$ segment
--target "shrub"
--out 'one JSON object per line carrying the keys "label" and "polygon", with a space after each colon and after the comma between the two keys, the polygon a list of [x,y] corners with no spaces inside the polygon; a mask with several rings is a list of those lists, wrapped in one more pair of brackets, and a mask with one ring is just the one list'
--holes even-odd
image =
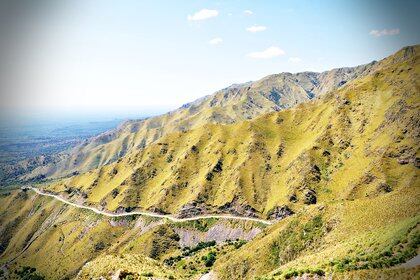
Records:
{"label": "shrub", "polygon": [[245,244],[246,244],[246,241],[244,240],[240,240],[234,243],[234,245],[235,249],[239,249],[241,247]]}
{"label": "shrub", "polygon": [[201,250],[205,248],[215,246],[216,244],[216,242],[214,241],[210,241],[208,242],[199,242],[196,247],[194,247],[188,250],[183,253],[184,256],[190,256],[191,254]]}
{"label": "shrub", "polygon": [[205,257],[204,262],[206,267],[210,267],[213,266],[213,265],[216,260],[216,253],[212,251],[213,252],[209,252]]}
{"label": "shrub", "polygon": [[290,279],[290,278],[299,276],[299,274],[297,270],[288,270],[290,271],[286,271],[284,275],[284,276],[286,279]]}
{"label": "shrub", "polygon": [[43,276],[36,273],[36,268],[31,267],[27,266],[25,266],[20,269],[21,270],[17,270],[16,269],[15,274],[20,277],[17,279],[32,280],[45,280],[45,278]]}
{"label": "shrub", "polygon": [[101,241],[97,243],[96,243],[94,247],[95,251],[99,251],[104,249],[105,248],[105,244]]}
{"label": "shrub", "polygon": [[318,268],[314,270],[313,273],[319,276],[324,276],[325,275],[325,271],[319,268]]}

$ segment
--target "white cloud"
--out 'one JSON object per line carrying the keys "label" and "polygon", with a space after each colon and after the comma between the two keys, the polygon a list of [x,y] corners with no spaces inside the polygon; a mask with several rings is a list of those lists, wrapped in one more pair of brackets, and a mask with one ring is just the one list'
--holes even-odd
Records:
{"label": "white cloud", "polygon": [[217,45],[223,42],[222,38],[218,37],[216,38],[214,38],[209,41],[209,44],[213,45]]}
{"label": "white cloud", "polygon": [[298,57],[290,57],[289,60],[289,62],[294,63],[298,63],[302,61],[302,59]]}
{"label": "white cloud", "polygon": [[270,47],[265,50],[258,52],[252,52],[248,54],[247,53],[247,57],[257,59],[267,59],[272,58],[283,55],[286,53],[281,49],[277,47],[271,46],[273,47]]}
{"label": "white cloud", "polygon": [[399,34],[400,32],[401,31],[397,28],[393,29],[389,29],[377,30],[371,30],[369,34],[376,37],[386,36],[390,36]]}
{"label": "white cloud", "polygon": [[188,15],[187,19],[190,21],[196,21],[205,20],[210,18],[215,17],[219,15],[219,12],[216,10],[203,9],[197,12],[192,15]]}
{"label": "white cloud", "polygon": [[244,14],[248,16],[253,14],[254,13],[250,10],[246,10],[245,9]]}
{"label": "white cloud", "polygon": [[265,26],[253,25],[255,26],[252,26],[245,29],[249,32],[250,32],[254,33],[264,31],[268,28]]}

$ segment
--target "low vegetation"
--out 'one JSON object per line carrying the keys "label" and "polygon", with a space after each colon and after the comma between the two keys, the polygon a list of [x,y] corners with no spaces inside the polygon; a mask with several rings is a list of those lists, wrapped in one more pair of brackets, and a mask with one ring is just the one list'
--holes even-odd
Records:
{"label": "low vegetation", "polygon": [[[135,209],[176,214],[186,217],[210,213],[222,213],[271,219],[275,224],[263,226],[240,221],[231,222],[229,227],[214,218],[177,224],[160,219],[126,218],[110,218],[73,208],[47,198],[35,196],[33,192],[15,191],[0,197],[0,219],[1,263],[9,262],[10,272],[25,266],[35,267],[38,274],[50,278],[76,277],[80,279],[108,277],[117,273],[127,278],[193,279],[211,270],[220,279],[287,279],[295,277],[378,278],[398,275],[418,277],[419,269],[398,267],[418,254],[420,234],[419,113],[419,46],[407,48],[377,63],[366,73],[317,99],[283,111],[269,113],[256,118],[224,125],[210,123],[200,126],[185,123],[186,130],[165,131],[154,144],[146,141],[140,150],[127,152],[125,157],[103,166],[107,157],[98,157],[99,168],[64,179],[45,183],[45,189],[96,207],[116,211],[131,211]],[[250,241],[218,240],[217,226],[223,227],[223,232],[240,231],[240,236],[255,233]],[[195,245],[184,248],[186,243]]]}

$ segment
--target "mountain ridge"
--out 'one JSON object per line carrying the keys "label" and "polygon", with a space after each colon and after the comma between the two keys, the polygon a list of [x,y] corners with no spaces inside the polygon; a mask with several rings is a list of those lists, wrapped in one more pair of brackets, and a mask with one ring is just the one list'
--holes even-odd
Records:
{"label": "mountain ridge", "polygon": [[210,95],[205,96],[183,105],[179,108],[165,114],[140,120],[132,120],[122,123],[118,128],[101,134],[88,140],[71,150],[59,156],[59,162],[47,163],[25,173],[19,177],[24,181],[44,177],[56,178],[87,171],[116,161],[133,149],[143,148],[168,133],[187,130],[208,123],[218,123],[222,124],[233,123],[247,119],[251,119],[266,113],[285,109],[320,96],[331,90],[340,87],[359,76],[366,75],[375,69],[376,61],[364,65],[353,67],[338,68],[318,73],[314,72],[305,72],[293,74],[286,72],[267,76],[257,81],[231,85]]}
{"label": "mountain ridge", "polygon": [[[359,153],[361,157],[365,157],[362,152],[363,142],[357,147],[352,146],[353,133],[349,129],[357,131],[361,137],[368,137],[365,127],[378,117],[371,114],[366,106],[381,106],[390,110],[395,110],[388,104],[382,104],[374,98],[377,91],[371,81],[390,67],[396,67],[399,62],[384,60],[376,72],[361,78],[340,89],[312,102],[300,104],[292,109],[269,113],[251,120],[222,125],[211,123],[186,131],[170,133],[141,150],[132,152],[117,162],[65,180],[57,184],[52,184],[51,190],[72,194],[72,190],[79,190],[88,202],[113,210],[117,207],[131,209],[154,209],[160,212],[177,213],[188,216],[193,211],[216,213],[224,211],[252,216],[266,215],[285,204],[293,208],[291,201],[296,199],[309,204],[316,202],[319,184],[330,184],[330,178],[336,171],[338,178],[343,175],[337,166],[348,159],[339,154],[332,159],[331,152]],[[372,96],[357,96],[358,101],[350,101],[355,88],[362,88],[365,84],[373,91]],[[385,85],[397,92],[395,85],[387,81]],[[324,151],[319,155],[317,146],[325,146]],[[396,103],[393,107],[400,108],[404,103]],[[414,89],[410,88],[409,92],[413,94]],[[410,58],[417,59],[417,54]],[[330,166],[335,161],[336,166]]]}
{"label": "mountain ridge", "polygon": [[418,255],[420,235],[420,62],[420,45],[405,48],[379,62],[375,70],[317,98],[278,112],[269,112],[254,118],[226,124],[206,123],[194,128],[167,133],[144,148],[133,150],[114,162],[68,178],[40,183],[36,186],[71,201],[104,211],[127,212],[143,209],[157,213],[172,213],[184,217],[194,217],[209,213],[225,213],[270,219],[272,225],[243,221],[211,219],[178,223],[140,216],[108,217],[66,205],[56,200],[23,190],[15,190],[0,195],[0,257],[3,273],[10,273],[12,280],[25,272],[39,273],[50,279],[83,279],[98,278],[113,279],[156,277],[164,279],[196,279],[213,275],[220,279],[340,279],[416,279],[420,274],[420,268],[400,266]]}

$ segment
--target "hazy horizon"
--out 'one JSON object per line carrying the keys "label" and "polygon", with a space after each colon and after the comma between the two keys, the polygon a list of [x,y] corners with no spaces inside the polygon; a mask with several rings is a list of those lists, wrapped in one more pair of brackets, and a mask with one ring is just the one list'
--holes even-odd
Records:
{"label": "hazy horizon", "polygon": [[161,114],[235,83],[254,81],[268,75],[282,72],[323,71],[334,68],[360,65],[384,58],[405,46],[419,43],[417,11],[420,4],[415,1],[406,1],[403,6],[399,1],[356,1],[349,3],[330,1],[285,2],[281,1],[254,2],[250,1],[192,1],[177,3],[166,1],[65,1],[58,3],[45,0],[35,4],[28,2],[16,4],[12,1],[3,17],[2,37],[6,38],[0,46],[0,57],[4,62],[1,71],[1,116],[3,122],[44,120],[95,120],[139,118]]}

